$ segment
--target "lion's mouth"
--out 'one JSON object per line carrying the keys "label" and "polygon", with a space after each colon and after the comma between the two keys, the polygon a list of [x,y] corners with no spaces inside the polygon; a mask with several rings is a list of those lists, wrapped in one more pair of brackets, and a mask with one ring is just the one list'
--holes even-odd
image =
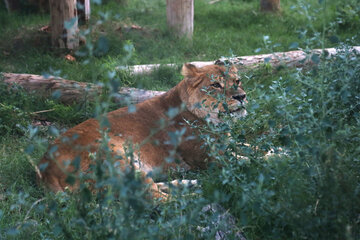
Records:
{"label": "lion's mouth", "polygon": [[245,106],[241,105],[239,106],[235,107],[237,108],[229,109],[228,111],[220,112],[219,114],[223,116],[225,115],[229,115],[233,118],[237,119],[245,117],[247,114],[247,112]]}
{"label": "lion's mouth", "polygon": [[231,117],[239,119],[240,118],[242,118],[246,116],[247,114],[246,108],[243,106],[239,106],[239,107],[229,111]]}
{"label": "lion's mouth", "polygon": [[237,108],[232,110],[229,110],[230,113],[233,113],[242,111],[246,111],[246,108],[243,106],[241,106]]}

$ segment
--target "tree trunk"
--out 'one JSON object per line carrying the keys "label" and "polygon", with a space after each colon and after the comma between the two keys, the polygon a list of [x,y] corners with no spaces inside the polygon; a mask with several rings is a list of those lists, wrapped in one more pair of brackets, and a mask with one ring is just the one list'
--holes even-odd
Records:
{"label": "tree trunk", "polygon": [[260,10],[263,12],[278,12],[280,9],[280,0],[260,0]]}
{"label": "tree trunk", "polygon": [[50,0],[51,27],[52,41],[52,46],[55,47],[66,48],[71,49],[75,49],[79,46],[78,31],[78,26],[76,4],[76,0]]}
{"label": "tree trunk", "polygon": [[20,5],[20,4],[19,0],[4,0],[5,6],[7,8],[8,12],[11,12],[19,9]]}
{"label": "tree trunk", "polygon": [[181,37],[184,36],[190,39],[192,38],[193,32],[194,10],[194,0],[167,0],[167,21],[168,27],[173,29],[175,32],[175,34]]}
{"label": "tree trunk", "polygon": [[81,5],[81,7],[77,6],[77,11],[79,22],[79,24],[83,24],[89,21],[90,17],[90,0],[78,0],[77,3]]}
{"label": "tree trunk", "polygon": [[[80,103],[86,100],[91,101],[95,100],[96,96],[99,96],[102,92],[102,88],[94,84],[83,82],[78,82],[55,77],[46,78],[39,75],[7,73],[3,73],[3,81],[8,84],[15,84],[20,86],[30,93],[34,92],[38,95],[46,98],[55,95],[57,96],[59,101],[67,105],[75,103]],[[131,103],[138,103],[146,100],[150,98],[164,93],[165,92],[138,89],[134,88],[121,88],[118,93],[118,95],[113,98],[114,101],[119,103],[124,102],[126,97]]]}

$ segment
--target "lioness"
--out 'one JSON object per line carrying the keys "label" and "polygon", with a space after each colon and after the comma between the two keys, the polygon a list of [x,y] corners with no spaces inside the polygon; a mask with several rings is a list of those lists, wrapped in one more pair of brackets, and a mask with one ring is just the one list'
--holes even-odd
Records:
{"label": "lioness", "polygon": [[[143,102],[136,105],[136,111],[131,113],[127,107],[122,108],[108,113],[107,117],[109,124],[108,135],[110,139],[108,144],[114,155],[123,155],[126,144],[130,141],[135,144],[140,144],[138,150],[134,152],[136,160],[134,165],[140,171],[152,190],[154,197],[163,195],[157,191],[157,186],[147,174],[156,168],[165,174],[170,168],[197,169],[207,168],[207,155],[205,149],[201,147],[203,143],[196,136],[196,131],[188,125],[186,121],[192,122],[196,121],[203,125],[206,118],[215,123],[219,122],[218,113],[227,112],[236,116],[243,116],[247,114],[244,105],[246,101],[246,94],[242,87],[235,67],[229,67],[214,65],[198,68],[191,64],[184,64],[182,68],[182,74],[184,78],[180,83],[166,93]],[[67,176],[66,172],[74,170],[74,165],[68,162],[81,158],[80,171],[87,171],[92,161],[90,155],[95,153],[99,147],[101,137],[98,119],[89,119],[67,131],[52,144],[40,162],[40,166],[47,165],[42,172],[40,177],[47,187],[56,192],[62,191],[68,186],[70,190],[76,188],[78,184],[71,186],[66,182]],[[182,140],[179,144],[170,144],[171,140],[170,134],[177,131],[183,133]],[[225,94],[227,109],[222,104],[217,104],[218,100],[214,98],[213,94]],[[160,119],[168,120],[169,124],[155,133],[151,131],[160,127]],[[175,117],[169,119],[169,108],[176,112]],[[167,161],[170,154],[175,161]],[[210,95],[206,90],[214,92]],[[122,166],[128,164],[123,161]],[[173,109],[182,109],[177,112]]]}

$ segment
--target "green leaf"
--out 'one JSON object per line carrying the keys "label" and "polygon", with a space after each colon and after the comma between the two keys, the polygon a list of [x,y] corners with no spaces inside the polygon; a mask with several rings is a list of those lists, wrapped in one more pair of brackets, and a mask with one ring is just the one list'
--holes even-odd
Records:
{"label": "green leaf", "polygon": [[108,39],[104,36],[100,36],[97,43],[97,50],[98,50],[100,54],[106,54],[109,50],[109,44]]}
{"label": "green leaf", "polygon": [[273,120],[268,120],[268,123],[269,127],[273,128],[274,127],[276,126],[276,122]]}
{"label": "green leaf", "polygon": [[76,3],[77,10],[84,10],[84,5],[79,2]]}
{"label": "green leaf", "polygon": [[134,48],[132,44],[125,44],[124,46],[124,50],[129,53],[133,51]]}
{"label": "green leaf", "polygon": [[50,126],[49,129],[49,131],[52,136],[58,137],[60,134],[59,135],[59,130],[55,127],[54,126]]}
{"label": "green leaf", "polygon": [[179,108],[175,107],[175,108],[170,107],[167,112],[168,113],[166,113],[168,117],[172,119],[173,118],[178,115],[179,111]]}
{"label": "green leaf", "polygon": [[9,236],[15,236],[21,233],[20,232],[17,228],[11,228],[5,233]]}
{"label": "green leaf", "polygon": [[29,144],[25,150],[25,153],[30,154],[34,151],[34,146],[35,145],[31,144],[30,145]]}
{"label": "green leaf", "polygon": [[264,176],[261,172],[258,178],[260,184],[263,184],[264,180]]}
{"label": "green leaf", "polygon": [[228,106],[226,102],[225,102],[223,103],[222,104],[222,105],[225,111],[228,112],[229,112],[229,110]]}
{"label": "green leaf", "polygon": [[85,189],[82,189],[81,194],[81,198],[83,202],[90,202],[92,199],[92,195],[91,191],[87,188],[83,188]]}
{"label": "green leaf", "polygon": [[52,232],[53,232],[55,236],[59,236],[63,231],[61,227],[61,225],[60,227],[57,223],[53,229],[52,228]]}
{"label": "green leaf", "polygon": [[67,183],[71,185],[74,185],[76,180],[75,177],[74,177],[70,175],[68,175],[65,181]]}
{"label": "green leaf", "polygon": [[50,156],[51,155],[58,150],[58,147],[59,146],[55,145],[51,147],[49,151]]}
{"label": "green leaf", "polygon": [[38,166],[41,173],[42,172],[45,170],[49,163],[47,162],[42,164],[41,164]]}
{"label": "green leaf", "polygon": [[52,98],[57,99],[59,99],[61,96],[61,91],[59,90],[57,90],[52,93]]}
{"label": "green leaf", "polygon": [[315,64],[319,64],[320,63],[320,59],[319,55],[315,54],[314,53],[311,57],[311,59]]}
{"label": "green leaf", "polygon": [[292,42],[289,47],[289,49],[298,49],[299,48],[299,44],[296,42]]}
{"label": "green leaf", "polygon": [[255,110],[259,108],[260,107],[258,103],[253,103],[255,104],[252,104],[250,108],[252,109],[250,110]]}
{"label": "green leaf", "polygon": [[330,42],[333,43],[339,43],[340,39],[335,35],[333,35],[329,37]]}
{"label": "green leaf", "polygon": [[73,170],[76,171],[80,168],[81,159],[80,156],[76,156],[75,158],[71,163],[72,167],[73,165],[75,169]]}
{"label": "green leaf", "polygon": [[128,106],[128,111],[129,113],[133,113],[136,112],[136,106],[133,104],[132,104]]}
{"label": "green leaf", "polygon": [[79,138],[79,134],[75,133],[72,135],[72,140],[75,140]]}
{"label": "green leaf", "polygon": [[28,131],[29,129],[29,137],[30,139],[37,135],[37,134],[39,131],[38,127],[35,127],[29,126]]}
{"label": "green leaf", "polygon": [[269,57],[266,57],[264,60],[265,63],[271,62],[269,61],[273,58]]}
{"label": "green leaf", "polygon": [[77,20],[77,17],[73,17],[75,18],[71,18],[69,21],[65,21],[64,24],[64,28],[68,30],[74,27],[74,26],[77,22],[78,18]]}
{"label": "green leaf", "polygon": [[113,79],[116,75],[116,71],[108,71],[108,77],[109,79]]}

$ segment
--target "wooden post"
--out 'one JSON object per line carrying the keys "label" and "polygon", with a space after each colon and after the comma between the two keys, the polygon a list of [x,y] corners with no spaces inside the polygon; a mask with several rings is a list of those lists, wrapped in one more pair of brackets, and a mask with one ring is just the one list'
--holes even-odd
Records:
{"label": "wooden post", "polygon": [[51,27],[52,41],[52,46],[55,47],[74,49],[79,46],[78,30],[78,26],[76,4],[76,0],[50,0]]}
{"label": "wooden post", "polygon": [[90,18],[90,0],[78,0],[77,3],[82,5],[80,6],[82,7],[77,6],[77,11],[79,22],[79,24],[82,24],[88,22]]}
{"label": "wooden post", "polygon": [[193,32],[194,9],[194,0],[167,0],[167,21],[168,27],[174,29],[176,34],[181,37],[184,36],[190,39],[192,38]]}
{"label": "wooden post", "polygon": [[280,10],[280,0],[260,0],[260,10],[263,12],[276,12]]}

